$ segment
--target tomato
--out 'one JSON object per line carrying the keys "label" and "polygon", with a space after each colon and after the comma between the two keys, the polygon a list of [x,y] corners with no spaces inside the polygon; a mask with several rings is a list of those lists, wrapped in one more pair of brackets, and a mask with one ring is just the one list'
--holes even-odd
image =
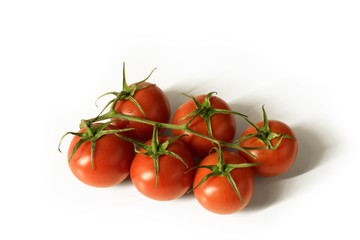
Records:
{"label": "tomato", "polygon": [[[232,142],[235,136],[236,128],[236,124],[234,116],[231,114],[215,114],[210,117],[211,123],[211,127],[213,135],[213,138],[226,142]],[[176,136],[187,134],[189,135],[182,138],[195,154],[200,157],[204,157],[208,155],[213,146],[212,142],[203,138],[187,132],[182,130],[178,130],[174,129],[172,133]],[[196,109],[195,101],[191,99],[179,107],[175,113],[173,117],[172,123],[180,125],[185,123],[191,119],[191,116],[184,119],[182,119]],[[190,129],[204,135],[209,136],[208,130],[206,124],[204,120],[201,116],[197,116],[189,125]],[[221,109],[230,110],[230,108],[226,102],[220,98],[213,96],[209,97],[211,108],[217,109]],[[195,98],[201,103],[203,103],[207,95],[200,95]]]}
{"label": "tomato", "polygon": [[[135,100],[141,107],[146,116],[146,119],[158,122],[165,123],[169,122],[171,113],[170,106],[168,99],[162,90],[157,86],[147,82],[143,82],[138,85],[138,89],[133,96]],[[135,130],[129,131],[125,135],[135,140],[141,141],[145,141],[151,139],[153,128],[153,126],[148,124],[125,120],[121,120],[114,123],[117,127],[122,128],[135,128]],[[140,118],[145,119],[144,115],[138,107],[130,100],[119,100],[116,104],[114,109],[119,113]]]}
{"label": "tomato", "polygon": [[[250,167],[238,168],[231,171],[230,173],[236,185],[243,200],[243,204],[226,177],[222,175],[218,176],[212,176],[194,190],[194,194],[197,200],[205,209],[218,214],[229,214],[234,213],[244,208],[251,200],[254,190],[254,182],[253,171]],[[223,156],[225,164],[237,164],[246,163],[246,161],[239,155],[233,152],[223,151]],[[197,186],[200,181],[208,174],[212,171],[206,168],[197,168],[194,179],[193,187]],[[213,165],[217,165],[218,155],[216,152],[207,156],[200,162],[199,166]]]}
{"label": "tomato", "polygon": [[[129,175],[130,165],[134,155],[134,148],[132,144],[120,138],[114,134],[109,134],[103,136],[96,140],[95,150],[93,160],[93,165],[94,169],[92,168],[91,157],[91,142],[87,141],[81,144],[69,162],[69,166],[73,174],[82,182],[88,185],[96,187],[109,187],[117,184],[121,182]],[[68,160],[75,146],[80,139],[78,136],[74,136],[70,144],[68,152]],[[104,130],[113,129],[117,129],[113,126],[109,125]],[[84,132],[86,128],[82,128],[79,133]],[[100,124],[94,124],[95,127]]]}
{"label": "tomato", "polygon": [[[192,153],[185,143],[178,139],[172,142],[168,145],[167,150],[172,152],[181,157],[188,166],[175,157],[168,155],[160,155],[158,158],[159,167],[158,176],[158,184],[156,187],[156,178],[154,162],[153,158],[138,153],[133,160],[130,170],[130,175],[133,183],[139,192],[148,197],[155,200],[172,200],[180,197],[185,194],[192,184],[194,175],[194,171],[187,172],[189,169],[195,166],[195,161]],[[158,142],[162,143],[171,138],[169,137],[160,137]],[[145,143],[147,145],[151,145],[152,140]],[[140,152],[144,152],[143,148]]]}
{"label": "tomato", "polygon": [[[256,157],[254,158],[240,151],[238,152],[250,163],[261,163],[264,165],[253,166],[254,173],[261,176],[268,177],[279,175],[287,171],[293,164],[296,158],[298,149],[298,144],[296,139],[286,138],[282,138],[281,142],[275,150],[269,149],[263,149],[247,150],[251,153]],[[284,123],[279,121],[273,120],[269,120],[268,123],[271,132],[281,134],[287,135],[291,136],[295,138],[295,135],[291,128]],[[265,143],[261,140],[255,137],[252,137],[245,141],[240,144],[241,147],[248,147],[252,148],[265,147]],[[258,131],[252,126],[250,126],[243,132],[242,137],[248,134],[253,134]],[[274,146],[277,144],[281,137],[277,137],[271,140],[271,145]],[[264,124],[264,120],[255,124],[257,126],[261,128]]]}

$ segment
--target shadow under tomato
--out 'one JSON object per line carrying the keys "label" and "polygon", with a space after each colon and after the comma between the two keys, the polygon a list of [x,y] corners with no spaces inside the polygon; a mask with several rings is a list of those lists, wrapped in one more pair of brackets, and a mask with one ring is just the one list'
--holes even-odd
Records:
{"label": "shadow under tomato", "polygon": [[297,158],[294,164],[289,170],[289,171],[278,177],[281,179],[292,178],[303,174],[307,172],[324,163],[324,159],[323,157],[327,149],[331,149],[329,148],[332,147],[325,143],[325,139],[322,139],[320,133],[318,134],[311,130],[304,127],[298,126],[300,127],[294,127],[293,130],[297,138],[298,143],[299,147],[298,154]]}
{"label": "shadow under tomato", "polygon": [[177,199],[178,200],[195,200],[195,197],[193,191],[192,191],[188,193],[186,193],[182,196]]}
{"label": "shadow under tomato", "polygon": [[324,163],[324,157],[326,150],[332,147],[325,144],[325,139],[322,139],[320,134],[303,126],[293,127],[299,146],[297,158],[293,166],[284,174],[274,177],[265,177],[255,176],[255,188],[253,197],[248,206],[242,211],[253,211],[267,208],[294,193],[301,191],[298,183],[296,190],[292,189],[292,182],[290,180],[301,176],[318,167]]}
{"label": "shadow under tomato", "polygon": [[132,181],[129,175],[128,177],[126,177],[123,181],[116,185],[114,186],[123,187],[133,186],[133,185]]}

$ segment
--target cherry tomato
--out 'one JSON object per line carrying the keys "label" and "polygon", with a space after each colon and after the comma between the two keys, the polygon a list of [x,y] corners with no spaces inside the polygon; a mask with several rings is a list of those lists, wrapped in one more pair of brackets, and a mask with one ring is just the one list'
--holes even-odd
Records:
{"label": "cherry tomato", "polygon": [[[236,185],[243,200],[243,204],[226,177],[222,175],[218,176],[212,176],[194,190],[194,194],[197,200],[205,209],[218,214],[229,214],[234,213],[244,208],[250,201],[254,191],[254,182],[253,171],[250,167],[237,168],[231,171],[230,173]],[[247,163],[242,157],[237,154],[232,152],[224,151],[223,156],[225,164],[234,164]],[[193,187],[197,186],[200,181],[208,174],[212,171],[206,168],[197,168],[194,179]],[[218,155],[216,152],[209,155],[202,160],[199,165],[201,166],[210,165],[217,165]]]}
{"label": "cherry tomato", "polygon": [[[236,130],[236,124],[234,116],[231,114],[215,114],[210,118],[211,122],[211,127],[213,135],[213,138],[226,142],[232,142],[234,138]],[[174,129],[172,133],[176,136],[187,134],[189,135],[182,138],[195,154],[200,157],[204,157],[208,155],[213,146],[212,142],[188,132]],[[179,107],[175,113],[173,118],[172,123],[180,125],[186,123],[191,119],[191,116],[184,119],[182,119],[193,111],[196,107],[194,100],[191,99]],[[208,131],[205,120],[201,116],[197,116],[189,125],[190,129],[204,135],[209,136]],[[231,110],[227,103],[220,98],[214,96],[210,97],[211,108],[219,109]],[[204,102],[206,95],[201,95],[196,97],[196,98],[200,103]]]}
{"label": "cherry tomato", "polygon": [[[187,172],[189,169],[195,166],[195,161],[192,153],[185,143],[178,139],[168,145],[167,150],[172,152],[181,157],[188,167],[178,159],[169,155],[160,155],[158,158],[159,167],[158,176],[158,184],[156,188],[156,179],[154,161],[152,157],[146,156],[138,153],[133,160],[130,170],[130,175],[133,183],[139,192],[148,197],[155,200],[172,200],[180,197],[185,194],[192,184],[194,176],[194,171]],[[160,137],[158,142],[162,143],[171,138],[169,137]],[[144,144],[151,145],[152,141],[151,140]],[[143,149],[140,150],[144,153]]]}
{"label": "cherry tomato", "polygon": [[[109,134],[101,137],[96,141],[95,150],[93,160],[94,169],[92,168],[91,157],[91,142],[89,141],[83,143],[77,150],[70,161],[69,166],[73,174],[82,182],[88,185],[96,187],[109,187],[117,184],[121,182],[129,175],[130,165],[134,155],[134,148],[132,144],[120,138],[114,134]],[[68,159],[69,159],[75,145],[81,138],[77,136],[74,136],[70,144],[68,152]],[[116,127],[109,125],[104,129],[116,129]],[[85,132],[84,127],[78,132]]]}
{"label": "cherry tomato", "polygon": [[[296,158],[298,149],[298,144],[296,139],[282,138],[281,142],[275,150],[265,149],[247,150],[251,153],[256,157],[254,158],[240,151],[238,152],[250,163],[261,163],[264,165],[253,166],[254,173],[261,176],[268,177],[279,175],[287,171],[293,164]],[[295,138],[295,135],[291,128],[284,123],[279,121],[273,120],[268,120],[269,127],[271,132],[281,134],[287,135],[291,136]],[[245,141],[240,144],[241,147],[253,147],[257,148],[266,146],[264,142],[256,137],[252,137]],[[252,134],[257,132],[253,126],[249,126],[243,133],[242,136],[249,134]],[[274,146],[277,144],[281,137],[277,137],[271,140],[271,145]],[[255,124],[256,126],[261,127],[263,126],[264,122],[262,121]]]}
{"label": "cherry tomato", "polygon": [[[138,85],[139,88],[135,93],[133,97],[139,105],[140,105],[146,116],[146,119],[158,122],[167,123],[169,122],[171,113],[169,101],[163,91],[157,86],[147,82],[145,82]],[[151,139],[152,134],[153,130],[153,126],[148,124],[123,120],[121,120],[114,123],[117,127],[122,128],[134,128],[136,129],[123,134],[135,140],[141,141],[145,141]],[[141,111],[132,101],[128,100],[119,100],[116,105],[114,109],[119,113],[145,119],[144,115]]]}

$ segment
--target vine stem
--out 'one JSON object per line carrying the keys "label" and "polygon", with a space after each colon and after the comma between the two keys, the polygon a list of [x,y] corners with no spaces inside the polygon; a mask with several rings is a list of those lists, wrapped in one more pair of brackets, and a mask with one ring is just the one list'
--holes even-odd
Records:
{"label": "vine stem", "polygon": [[255,158],[252,154],[238,144],[221,141],[197,132],[190,129],[189,124],[194,118],[190,119],[190,121],[180,125],[167,123],[163,123],[150,120],[127,115],[116,112],[113,108],[110,111],[106,113],[90,119],[81,121],[80,127],[84,127],[83,125],[90,122],[92,123],[105,120],[112,119],[119,119],[147,124],[155,127],[162,128],[173,129],[185,131],[192,134],[200,137],[212,142],[219,146],[223,146],[240,150],[251,156]]}

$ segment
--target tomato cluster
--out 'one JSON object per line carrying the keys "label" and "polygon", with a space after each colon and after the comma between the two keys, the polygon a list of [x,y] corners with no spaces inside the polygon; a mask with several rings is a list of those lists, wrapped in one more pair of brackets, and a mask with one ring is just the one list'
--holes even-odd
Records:
{"label": "tomato cluster", "polygon": [[[67,132],[74,135],[68,150],[68,164],[74,175],[85,184],[96,187],[108,187],[118,184],[130,175],[132,182],[139,192],[152,199],[164,201],[178,198],[193,190],[196,199],[206,209],[217,214],[230,214],[243,209],[250,201],[254,191],[254,174],[266,177],[276,176],[285,172],[291,167],[296,158],[298,147],[294,132],[285,124],[279,121],[268,120],[263,106],[264,121],[252,123],[247,116],[231,110],[225,101],[211,93],[194,97],[186,95],[191,98],[177,109],[170,124],[170,106],[167,96],[159,87],[146,81],[151,74],[144,80],[129,86],[126,82],[124,69],[122,92],[107,93],[115,96],[97,117],[82,121],[78,132]],[[251,125],[242,132],[241,138],[234,141],[236,130],[235,115],[239,115]],[[174,136],[161,136],[164,128],[172,129]],[[102,113],[109,107],[109,112]]]}

